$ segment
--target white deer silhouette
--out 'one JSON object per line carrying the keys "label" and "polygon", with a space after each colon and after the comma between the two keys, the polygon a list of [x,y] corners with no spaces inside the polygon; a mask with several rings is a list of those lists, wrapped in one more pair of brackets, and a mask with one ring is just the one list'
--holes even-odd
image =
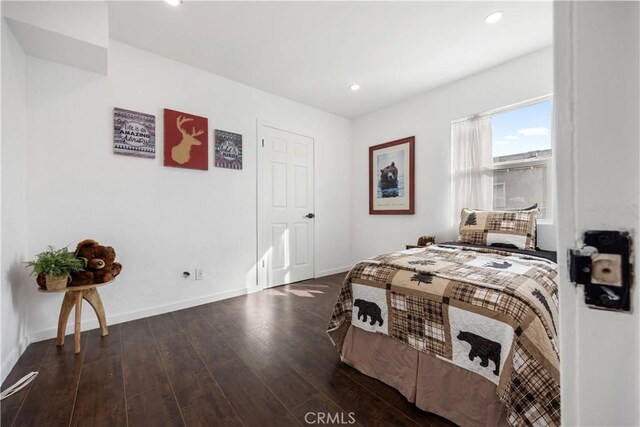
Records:
{"label": "white deer silhouette", "polygon": [[182,127],[184,123],[195,120],[193,118],[189,118],[182,116],[178,116],[176,120],[176,126],[182,136],[180,143],[173,147],[171,151],[171,156],[174,161],[181,165],[186,163],[190,160],[191,154],[190,155],[192,145],[199,145],[203,144],[195,138],[201,135],[205,132],[204,130],[196,131],[195,127],[192,127],[191,133],[187,133]]}

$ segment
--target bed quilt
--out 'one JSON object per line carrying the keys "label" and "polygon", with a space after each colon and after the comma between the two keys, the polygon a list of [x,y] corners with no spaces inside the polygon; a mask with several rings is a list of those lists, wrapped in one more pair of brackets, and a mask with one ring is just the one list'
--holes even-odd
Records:
{"label": "bed quilt", "polygon": [[327,331],[337,349],[341,352],[343,340],[350,325],[372,332],[389,336],[411,347],[473,372],[494,383],[498,397],[506,405],[509,414],[508,421],[512,426],[560,426],[560,391],[559,382],[557,265],[545,259],[485,248],[433,246],[383,255],[361,262],[354,266],[345,279]]}

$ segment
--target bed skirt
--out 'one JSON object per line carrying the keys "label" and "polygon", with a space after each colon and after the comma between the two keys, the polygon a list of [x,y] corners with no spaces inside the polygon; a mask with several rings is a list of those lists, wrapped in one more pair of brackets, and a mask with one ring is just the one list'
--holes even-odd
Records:
{"label": "bed skirt", "polygon": [[463,427],[482,426],[507,426],[507,409],[499,400],[496,393],[496,385],[477,374],[417,350],[384,335],[368,332],[350,325],[344,340],[341,359],[366,375],[375,378],[396,389],[409,401],[416,404],[418,408],[443,417]]}

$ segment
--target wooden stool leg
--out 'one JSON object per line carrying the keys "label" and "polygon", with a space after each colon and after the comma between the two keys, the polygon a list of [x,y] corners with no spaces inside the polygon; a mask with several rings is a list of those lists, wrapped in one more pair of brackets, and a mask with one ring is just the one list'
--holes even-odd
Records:
{"label": "wooden stool leg", "polygon": [[64,296],[60,312],[58,326],[57,343],[58,347],[64,345],[64,342],[66,327],[69,315],[75,303],[75,299],[71,292],[67,292]]}
{"label": "wooden stool leg", "polygon": [[84,291],[83,292],[83,298],[88,301],[94,310],[98,319],[101,331],[102,336],[108,336],[108,328],[104,308],[99,294],[96,289],[89,289]]}
{"label": "wooden stool leg", "polygon": [[75,352],[76,354],[80,353],[81,324],[81,315],[82,299],[83,292],[79,291],[76,291],[71,293],[73,293],[75,297]]}

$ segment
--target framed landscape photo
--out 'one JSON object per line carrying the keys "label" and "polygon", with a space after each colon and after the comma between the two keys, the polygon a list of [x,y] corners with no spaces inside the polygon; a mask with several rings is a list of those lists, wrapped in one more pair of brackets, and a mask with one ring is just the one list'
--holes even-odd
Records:
{"label": "framed landscape photo", "polygon": [[414,164],[415,137],[414,136],[370,147],[369,152],[369,214],[414,214]]}

